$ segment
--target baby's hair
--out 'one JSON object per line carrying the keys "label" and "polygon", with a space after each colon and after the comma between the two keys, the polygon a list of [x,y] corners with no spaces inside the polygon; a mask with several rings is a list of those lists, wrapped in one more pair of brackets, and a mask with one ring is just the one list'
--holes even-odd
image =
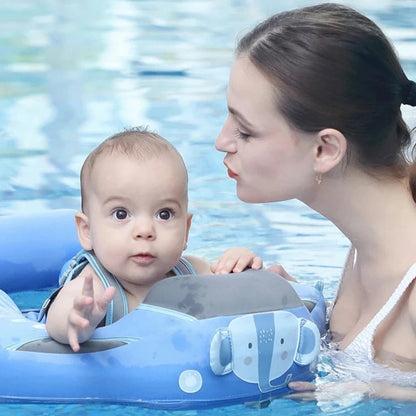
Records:
{"label": "baby's hair", "polygon": [[182,157],[175,147],[167,140],[158,134],[145,127],[140,126],[124,130],[109,137],[97,146],[87,157],[81,169],[80,179],[81,191],[81,203],[83,212],[87,196],[88,182],[96,162],[102,155],[121,154],[139,160],[147,160],[152,158],[156,158],[163,154],[171,153],[173,157],[177,157],[183,165],[187,181],[187,171]]}

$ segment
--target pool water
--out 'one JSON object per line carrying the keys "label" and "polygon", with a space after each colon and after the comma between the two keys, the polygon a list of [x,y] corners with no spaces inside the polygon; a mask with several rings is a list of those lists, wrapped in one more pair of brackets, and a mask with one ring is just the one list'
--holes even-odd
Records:
{"label": "pool water", "polygon": [[[198,255],[212,261],[229,246],[247,246],[261,255],[267,264],[281,263],[302,282],[313,284],[320,279],[325,283],[324,293],[329,298],[333,297],[348,245],[346,239],[326,220],[298,202],[251,205],[242,203],[235,197],[235,184],[227,178],[222,161],[223,155],[214,150],[214,141],[226,114],[225,93],[236,37],[273,12],[319,2],[300,0],[229,0],[175,0],[75,0],[23,1],[1,0],[0,12],[0,215],[61,208],[79,208],[78,172],[87,153],[105,138],[126,127],[147,125],[171,141],[183,155],[190,174],[190,208],[194,216],[187,253]],[[0,404],[0,415],[30,415],[169,415],[297,415],[302,414],[389,415],[416,414],[416,405],[383,400],[334,402],[325,404],[278,399],[265,409],[254,409],[238,406],[207,410],[169,412],[118,405],[95,405]],[[416,79],[416,1],[411,0],[341,1],[358,9],[377,21],[394,43],[409,77]],[[23,307],[39,306],[44,294],[15,294],[16,301]],[[415,126],[415,115],[404,107],[406,121]]]}

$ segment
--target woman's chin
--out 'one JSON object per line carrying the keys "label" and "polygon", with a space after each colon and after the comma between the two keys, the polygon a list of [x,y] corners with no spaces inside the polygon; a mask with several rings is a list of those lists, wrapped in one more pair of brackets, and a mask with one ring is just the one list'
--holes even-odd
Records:
{"label": "woman's chin", "polygon": [[278,195],[273,196],[272,194],[266,195],[262,195],[257,192],[253,192],[245,191],[242,190],[237,188],[236,193],[238,198],[242,201],[248,203],[261,203],[278,202],[287,200],[292,198],[278,197],[276,196]]}
{"label": "woman's chin", "polygon": [[260,198],[260,197],[246,192],[242,192],[237,189],[237,197],[242,201],[248,203],[260,203],[265,202],[264,199]]}

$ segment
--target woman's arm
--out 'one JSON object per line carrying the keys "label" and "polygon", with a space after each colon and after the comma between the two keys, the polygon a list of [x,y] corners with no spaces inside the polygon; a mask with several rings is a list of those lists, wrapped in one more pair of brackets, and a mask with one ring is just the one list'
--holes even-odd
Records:
{"label": "woman's arm", "polygon": [[379,398],[384,399],[416,402],[416,387],[404,387],[390,384],[386,382],[323,382],[318,385],[308,382],[292,382],[287,386],[295,391],[285,397],[300,400],[315,400],[320,403],[332,401],[348,395],[354,396],[361,401],[363,398],[373,399]]}

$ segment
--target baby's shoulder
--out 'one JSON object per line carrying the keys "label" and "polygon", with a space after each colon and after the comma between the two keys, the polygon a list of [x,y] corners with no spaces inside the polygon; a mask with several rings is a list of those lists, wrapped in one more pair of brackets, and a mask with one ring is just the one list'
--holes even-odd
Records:
{"label": "baby's shoulder", "polygon": [[105,289],[103,284],[101,280],[96,272],[92,266],[88,263],[83,268],[76,277],[75,277],[64,286],[68,286],[67,285],[74,287],[82,287],[86,276],[91,275],[93,279],[94,290],[100,289],[104,290]]}
{"label": "baby's shoulder", "polygon": [[210,267],[210,264],[201,258],[196,256],[188,255],[187,255],[183,257],[191,263],[191,264],[197,273],[198,274],[212,274]]}

